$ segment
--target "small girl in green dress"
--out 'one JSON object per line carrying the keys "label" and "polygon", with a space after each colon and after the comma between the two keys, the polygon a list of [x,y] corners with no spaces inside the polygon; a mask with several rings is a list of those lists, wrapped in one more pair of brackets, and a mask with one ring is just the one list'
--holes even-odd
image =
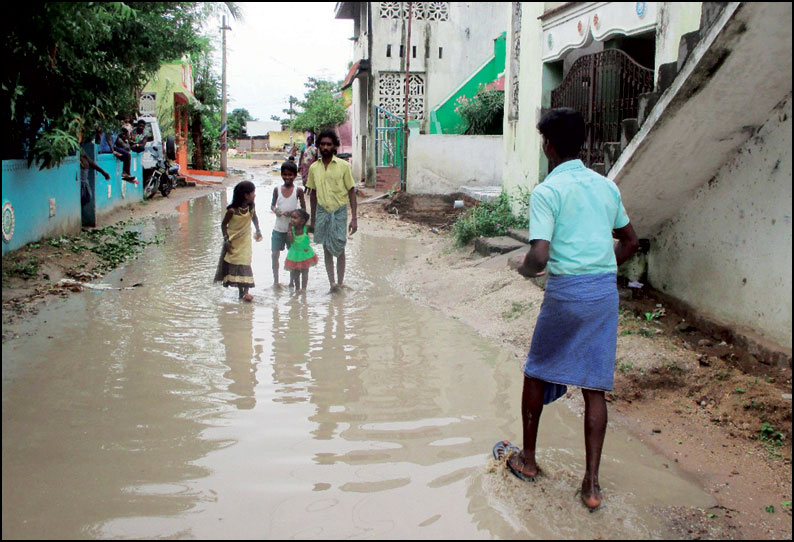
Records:
{"label": "small girl in green dress", "polygon": [[[306,291],[308,280],[308,272],[309,268],[317,264],[318,258],[311,247],[306,224],[310,216],[304,209],[297,209],[292,212],[290,222],[290,229],[287,233],[288,240],[290,247],[286,258],[285,267],[291,274],[291,282],[294,282],[296,286],[296,292],[301,291]],[[296,230],[302,232],[296,235]],[[300,276],[301,282],[297,282]]]}

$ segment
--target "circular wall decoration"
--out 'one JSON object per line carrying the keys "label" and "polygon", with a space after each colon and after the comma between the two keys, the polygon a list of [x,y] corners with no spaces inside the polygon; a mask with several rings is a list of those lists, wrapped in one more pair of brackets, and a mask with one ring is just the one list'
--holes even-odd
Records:
{"label": "circular wall decoration", "polygon": [[553,38],[551,33],[549,33],[548,36],[548,45],[549,49],[552,49],[553,47]]}
{"label": "circular wall decoration", "polygon": [[583,33],[583,25],[581,20],[580,20],[577,25],[577,30],[580,35],[584,34]]}
{"label": "circular wall decoration", "polygon": [[642,18],[645,14],[647,9],[647,3],[645,2],[636,2],[635,5],[635,9],[638,17]]}
{"label": "circular wall decoration", "polygon": [[10,201],[6,201],[3,205],[2,210],[2,234],[4,242],[10,242],[14,234],[15,222],[14,212],[13,207]]}
{"label": "circular wall decoration", "polygon": [[597,30],[599,27],[599,18],[597,14],[595,14],[593,18],[593,25]]}

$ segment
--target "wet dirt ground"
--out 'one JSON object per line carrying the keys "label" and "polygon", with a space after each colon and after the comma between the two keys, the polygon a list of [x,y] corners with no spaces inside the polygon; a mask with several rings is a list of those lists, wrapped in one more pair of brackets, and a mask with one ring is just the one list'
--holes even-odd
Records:
{"label": "wet dirt ground", "polygon": [[[254,246],[255,302],[239,303],[235,291],[211,283],[221,243],[220,222],[230,191],[182,203],[176,216],[141,225],[146,236],[164,233],[167,242],[147,247],[140,258],[102,279],[113,287],[142,282],[145,286],[131,290],[86,291],[45,309],[30,320],[19,338],[3,345],[2,468],[2,538],[661,538],[672,536],[673,525],[657,511],[675,506],[706,508],[716,503],[692,479],[621,429],[609,429],[602,468],[606,501],[599,514],[589,514],[575,496],[583,468],[581,421],[566,405],[552,405],[545,410],[540,437],[545,444],[540,459],[548,475],[534,485],[520,482],[489,458],[494,441],[520,434],[520,360],[461,321],[401,297],[385,279],[395,267],[424,253],[421,243],[357,233],[348,243],[348,291],[330,296],[322,262],[311,272],[307,295],[272,290],[268,236],[274,216],[260,210],[260,221],[266,240]],[[259,170],[248,174],[257,185],[259,209],[267,209],[275,177]]]}

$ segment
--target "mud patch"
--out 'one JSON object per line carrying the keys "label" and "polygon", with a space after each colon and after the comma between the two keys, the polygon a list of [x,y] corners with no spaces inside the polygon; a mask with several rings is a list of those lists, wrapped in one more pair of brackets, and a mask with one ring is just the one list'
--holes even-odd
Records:
{"label": "mud patch", "polygon": [[[477,202],[465,194],[459,193],[447,195],[413,195],[398,191],[391,200],[382,207],[388,213],[409,221],[421,224],[425,224],[443,229],[449,229],[457,218],[461,214],[468,208],[474,206]],[[461,208],[454,208],[455,201],[463,201],[465,205]]]}

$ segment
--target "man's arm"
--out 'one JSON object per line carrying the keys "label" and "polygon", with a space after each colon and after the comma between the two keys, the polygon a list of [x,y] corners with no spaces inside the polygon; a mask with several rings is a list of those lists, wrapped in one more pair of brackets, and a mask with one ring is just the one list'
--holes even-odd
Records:
{"label": "man's arm", "polygon": [[301,209],[306,210],[306,206],[305,201],[304,192],[303,188],[299,187],[297,187],[298,193],[298,198],[300,203]]}
{"label": "man's arm", "polygon": [[629,259],[639,247],[639,241],[631,223],[621,228],[613,231],[613,238],[618,240],[614,249],[618,267],[619,266]]}
{"label": "man's arm", "polygon": [[95,162],[88,154],[84,152],[83,154],[90,168],[100,172],[104,176],[106,180],[110,180],[110,175]]}
{"label": "man's arm", "polygon": [[357,230],[357,199],[355,191],[355,187],[348,190],[348,196],[351,209],[352,218],[349,226],[349,230],[350,234],[354,234]]}
{"label": "man's arm", "polygon": [[545,273],[545,269],[549,259],[549,254],[550,242],[545,240],[536,240],[530,241],[531,246],[530,250],[526,255],[518,271],[521,275],[527,278],[532,278],[541,276]]}

